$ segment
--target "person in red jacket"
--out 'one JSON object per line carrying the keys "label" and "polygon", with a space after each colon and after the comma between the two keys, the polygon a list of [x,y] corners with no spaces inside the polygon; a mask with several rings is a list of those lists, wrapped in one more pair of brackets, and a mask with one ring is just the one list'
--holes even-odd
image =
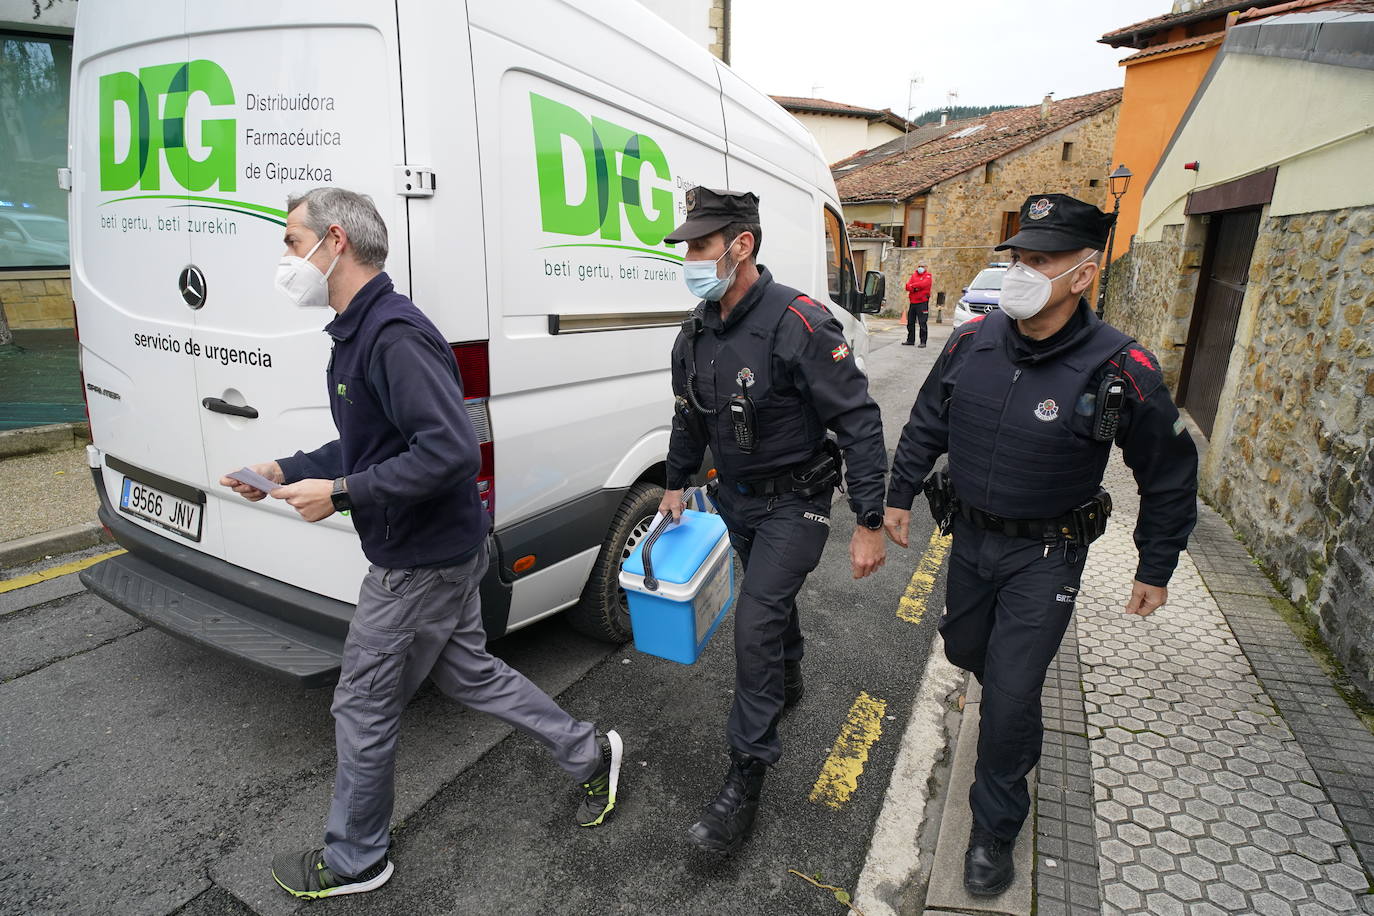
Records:
{"label": "person in red jacket", "polygon": [[920,336],[919,347],[927,347],[928,333],[927,323],[929,302],[932,283],[932,277],[924,264],[918,264],[916,270],[904,286],[909,295],[909,307],[907,311],[907,338],[903,345],[915,345],[915,325],[919,320]]}

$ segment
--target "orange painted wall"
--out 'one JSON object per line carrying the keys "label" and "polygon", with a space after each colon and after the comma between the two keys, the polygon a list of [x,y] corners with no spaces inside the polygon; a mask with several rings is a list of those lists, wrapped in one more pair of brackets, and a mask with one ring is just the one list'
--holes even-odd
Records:
{"label": "orange painted wall", "polygon": [[1124,163],[1134,174],[1127,194],[1123,196],[1113,249],[1113,260],[1128,251],[1130,238],[1137,230],[1141,203],[1146,185],[1220,46],[1215,46],[1144,59],[1127,65],[1115,147],[1111,168]]}

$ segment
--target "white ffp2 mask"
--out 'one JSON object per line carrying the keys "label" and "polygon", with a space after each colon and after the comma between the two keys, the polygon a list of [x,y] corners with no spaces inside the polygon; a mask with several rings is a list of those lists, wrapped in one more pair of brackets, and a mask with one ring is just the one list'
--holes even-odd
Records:
{"label": "white ffp2 mask", "polygon": [[293,255],[283,255],[276,270],[275,287],[296,305],[302,307],[320,307],[328,305],[328,293],[327,280],[340,259],[337,253],[327,271],[322,273],[309,259],[322,244],[325,237],[321,238],[304,258]]}
{"label": "white ffp2 mask", "polygon": [[1051,278],[1019,261],[1013,264],[1003,276],[999,306],[1012,319],[1021,320],[1028,319],[1039,313],[1048,302],[1053,282],[1071,273],[1096,255],[1096,250],[1058,276]]}

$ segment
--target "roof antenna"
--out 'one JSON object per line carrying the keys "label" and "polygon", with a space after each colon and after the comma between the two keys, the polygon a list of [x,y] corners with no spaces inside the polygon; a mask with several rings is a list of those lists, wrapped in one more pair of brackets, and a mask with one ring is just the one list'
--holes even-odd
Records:
{"label": "roof antenna", "polygon": [[915,74],[909,79],[908,86],[908,103],[905,115],[904,136],[903,149],[907,149],[911,120],[911,116],[913,108],[912,93],[916,86],[923,84],[923,79],[919,74]]}
{"label": "roof antenna", "polygon": [[943,127],[947,124],[950,111],[955,105],[959,96],[958,90],[952,88],[946,92],[946,102],[944,108],[941,113],[941,119],[940,126]]}

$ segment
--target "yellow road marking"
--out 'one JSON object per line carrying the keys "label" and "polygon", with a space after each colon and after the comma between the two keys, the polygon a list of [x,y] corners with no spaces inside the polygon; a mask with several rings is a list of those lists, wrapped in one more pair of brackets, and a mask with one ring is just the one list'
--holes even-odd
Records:
{"label": "yellow road marking", "polygon": [[928,546],[912,576],[898,605],[896,616],[905,621],[913,623],[920,623],[926,610],[927,602],[935,584],[937,575],[949,548],[950,540],[941,535],[937,527],[932,533]]}
{"label": "yellow road marking", "polygon": [[15,590],[85,569],[105,560],[126,553],[122,548],[31,574],[7,580],[0,580],[0,594]]}
{"label": "yellow road marking", "polygon": [[812,790],[809,799],[838,810],[846,803],[856,789],[871,747],[881,737],[883,717],[886,709],[886,701],[861,692],[855,701]]}

